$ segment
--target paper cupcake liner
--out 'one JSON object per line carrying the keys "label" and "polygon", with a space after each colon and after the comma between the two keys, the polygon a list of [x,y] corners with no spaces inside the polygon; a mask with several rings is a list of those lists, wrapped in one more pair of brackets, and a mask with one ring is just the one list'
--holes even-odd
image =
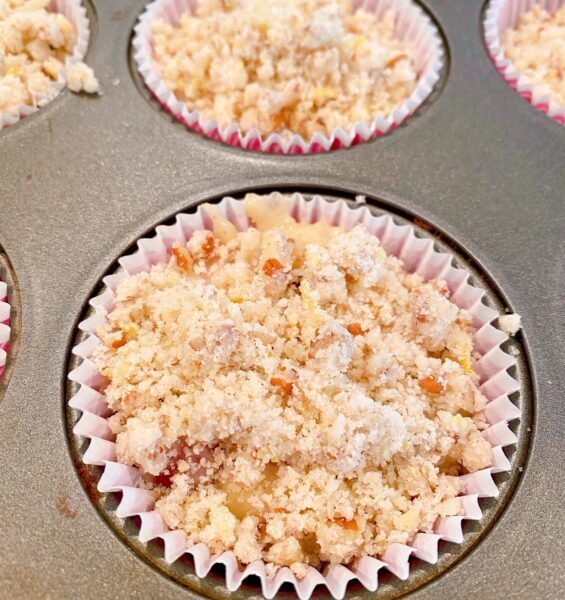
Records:
{"label": "paper cupcake liner", "polygon": [[7,291],[7,286],[5,282],[0,281],[0,379],[1,379],[4,371],[9,345],[10,335],[11,331],[9,323],[10,323],[10,306],[8,302]]}
{"label": "paper cupcake liner", "polygon": [[565,106],[559,105],[548,95],[540,94],[536,89],[505,55],[502,43],[502,37],[505,31],[516,26],[519,16],[537,4],[549,12],[555,11],[565,4],[565,0],[491,0],[486,12],[484,22],[485,39],[488,52],[497,70],[512,88],[537,109],[546,114],[551,118],[565,126]]}
{"label": "paper cupcake liner", "polygon": [[17,122],[35,112],[53,100],[66,85],[65,71],[67,67],[81,61],[86,54],[90,32],[86,10],[79,0],[51,0],[47,8],[48,11],[60,13],[67,17],[74,27],[77,35],[75,46],[72,54],[65,60],[65,67],[61,68],[57,80],[50,83],[46,94],[32,94],[32,105],[22,104],[18,106],[16,114],[6,113],[0,113],[0,130]]}
{"label": "paper cupcake liner", "polygon": [[[266,575],[263,561],[252,562],[241,571],[234,553],[228,552],[212,556],[204,544],[187,547],[187,538],[181,530],[170,531],[157,511],[153,510],[154,500],[150,492],[139,487],[141,476],[138,469],[117,462],[114,437],[107,422],[110,412],[102,391],[105,380],[92,362],[93,350],[101,343],[96,334],[97,328],[106,321],[105,315],[113,309],[115,289],[122,280],[169,259],[172,244],[185,244],[195,230],[212,229],[212,222],[201,207],[193,214],[179,214],[174,225],[157,227],[155,237],[141,239],[135,252],[119,259],[120,271],[104,278],[105,292],[89,301],[95,312],[78,326],[87,334],[85,341],[73,348],[73,353],[84,360],[68,377],[81,386],[68,404],[83,413],[73,430],[76,435],[91,439],[83,458],[84,463],[105,467],[97,486],[101,493],[122,492],[122,497],[115,514],[121,518],[139,516],[141,524],[138,538],[144,543],[156,538],[163,539],[165,562],[172,563],[186,552],[193,555],[196,574],[204,578],[214,564],[225,564],[227,589],[236,590],[248,575],[258,575],[265,598],[272,598],[284,582],[292,583],[300,599],[308,599],[317,585],[325,585],[334,598],[343,598],[349,581],[356,579],[369,591],[377,590],[379,571],[384,567],[401,579],[408,578],[412,555],[429,563],[437,563],[439,540],[463,543],[462,521],[466,519],[478,520],[483,516],[478,501],[480,497],[497,497],[499,493],[492,474],[510,470],[511,466],[503,451],[503,447],[517,443],[517,438],[508,426],[508,422],[520,417],[520,410],[510,399],[510,395],[519,390],[519,383],[506,372],[517,361],[499,347],[509,337],[491,324],[499,314],[482,302],[485,292],[469,283],[469,273],[453,265],[453,256],[435,249],[432,239],[417,237],[412,226],[398,224],[389,216],[375,216],[365,207],[350,208],[344,201],[330,202],[318,196],[307,202],[299,193],[292,197],[292,215],[301,222],[314,222],[320,220],[349,229],[362,222],[378,238],[387,253],[399,257],[408,271],[419,273],[426,281],[433,278],[445,280],[452,293],[451,300],[472,314],[475,328],[474,349],[480,356],[474,368],[480,377],[480,389],[489,401],[485,411],[489,426],[483,433],[492,447],[492,467],[461,476],[465,492],[461,497],[462,515],[440,519],[433,533],[418,533],[409,545],[392,543],[380,559],[366,556],[349,568],[338,565],[321,572],[311,567],[304,579],[298,580],[288,568],[281,568],[272,579]],[[225,197],[217,207],[240,231],[249,227],[242,201]]]}
{"label": "paper cupcake liner", "polygon": [[163,108],[169,112],[187,127],[213,139],[241,148],[271,153],[305,154],[323,152],[352,146],[382,135],[392,130],[409,118],[429,95],[438,81],[444,63],[442,42],[438,30],[423,9],[411,0],[354,0],[354,6],[376,14],[379,18],[391,7],[397,11],[396,33],[399,38],[408,44],[414,56],[419,75],[416,87],[408,99],[387,115],[378,116],[371,122],[358,122],[351,129],[335,128],[330,135],[315,133],[308,141],[296,133],[286,138],[275,132],[266,137],[256,128],[244,134],[236,121],[222,128],[216,119],[206,119],[196,110],[192,110],[171,91],[157,72],[152,59],[151,23],[158,18],[176,26],[182,14],[193,11],[199,0],[156,0],[149,5],[136,26],[133,40],[134,56],[138,69],[146,84]]}

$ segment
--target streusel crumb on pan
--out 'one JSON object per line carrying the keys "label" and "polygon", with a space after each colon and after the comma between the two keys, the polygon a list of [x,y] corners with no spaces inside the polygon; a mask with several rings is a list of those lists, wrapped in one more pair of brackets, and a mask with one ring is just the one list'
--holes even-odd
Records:
{"label": "streusel crumb on pan", "polygon": [[531,9],[520,16],[516,28],[505,32],[503,42],[504,51],[515,67],[534,88],[535,92],[539,95],[548,95],[555,104],[565,107],[565,5],[552,13],[534,4]]}
{"label": "streusel crumb on pan", "polygon": [[415,88],[417,80],[416,68],[410,49],[395,36],[395,11],[391,9],[380,20],[368,10],[355,10],[351,0],[199,0],[194,13],[183,14],[177,27],[157,19],[152,26],[154,64],[166,84],[189,109],[198,110],[204,118],[217,120],[222,128],[236,122],[244,133],[254,129],[265,135],[276,132],[285,136],[295,133],[307,140],[316,132],[328,135],[337,127],[350,129],[358,122],[370,122],[378,116],[385,117],[406,100]]}
{"label": "streusel crumb on pan", "polygon": [[34,106],[34,95],[42,95],[46,101],[50,100],[50,84],[57,80],[68,79],[69,88],[75,91],[99,92],[98,83],[91,69],[83,63],[77,63],[65,73],[65,61],[73,52],[77,37],[73,24],[63,14],[48,11],[49,0],[2,0],[0,4],[0,113],[17,114],[19,105]]}
{"label": "streusel crumb on pan", "polygon": [[244,203],[252,227],[240,232],[212,206],[205,206],[215,231],[196,231],[186,245],[173,247],[169,261],[124,280],[117,288],[114,308],[108,316],[94,360],[109,382],[104,393],[113,412],[110,424],[117,437],[118,461],[141,468],[145,486],[157,496],[156,508],[170,528],[185,530],[189,543],[205,543],[213,553],[231,549],[243,564],[263,558],[269,573],[286,564],[300,578],[310,565],[346,564],[363,555],[381,556],[391,542],[409,543],[418,531],[432,531],[438,517],[461,514],[459,475],[491,465],[491,447],[483,437],[485,400],[473,368],[472,317],[449,300],[449,291],[442,281],[424,282],[419,275],[407,273],[399,260],[386,254],[377,238],[360,225],[348,231],[322,223],[299,224],[288,214],[289,197],[248,195]]}

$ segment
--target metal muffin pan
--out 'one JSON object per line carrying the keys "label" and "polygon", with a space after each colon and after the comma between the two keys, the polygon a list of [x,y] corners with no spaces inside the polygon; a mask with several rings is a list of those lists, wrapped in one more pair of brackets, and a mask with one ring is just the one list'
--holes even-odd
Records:
{"label": "metal muffin pan", "polygon": [[565,130],[519,97],[497,73],[486,55],[482,38],[483,0],[427,0],[423,3],[435,17],[446,38],[450,65],[441,91],[404,126],[389,135],[351,149],[312,156],[270,156],[230,148],[188,131],[150,101],[133,70],[129,49],[131,30],[145,3],[131,0],[115,5],[108,0],[87,3],[93,33],[87,58],[101,81],[104,94],[100,99],[63,93],[54,102],[23,121],[0,132],[0,276],[9,282],[14,332],[5,377],[0,386],[0,598],[134,598],[259,597],[253,581],[229,595],[218,572],[196,581],[187,562],[167,567],[156,544],[136,549],[135,522],[117,523],[112,513],[116,499],[96,495],[94,473],[80,466],[81,444],[70,434],[75,415],[65,407],[71,389],[66,379],[78,322],[100,280],[135,241],[159,223],[205,199],[260,189],[321,190],[332,196],[367,195],[371,204],[438,236],[472,272],[476,282],[490,289],[489,301],[522,314],[525,330],[512,342],[520,351],[522,421],[513,425],[521,441],[511,454],[513,473],[500,479],[501,499],[487,502],[485,519],[467,526],[464,546],[445,544],[438,565],[416,564],[407,582],[385,576],[376,595],[350,585],[348,597],[483,598],[562,598],[565,588],[565,574],[559,566],[565,556],[565,510],[561,499],[564,481],[561,457],[565,449],[565,427],[562,312],[565,178]]}

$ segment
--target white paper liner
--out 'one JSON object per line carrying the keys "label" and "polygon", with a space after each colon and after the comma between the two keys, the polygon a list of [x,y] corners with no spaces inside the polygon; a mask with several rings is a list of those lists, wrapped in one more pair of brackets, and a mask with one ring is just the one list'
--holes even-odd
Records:
{"label": "white paper liner", "polygon": [[32,98],[32,105],[21,104],[17,108],[17,114],[5,113],[0,113],[0,130],[17,122],[35,112],[53,100],[66,85],[65,71],[70,66],[82,60],[86,54],[90,32],[86,10],[79,0],[51,0],[47,8],[48,11],[60,13],[67,17],[74,27],[77,35],[75,46],[72,54],[65,60],[65,66],[61,68],[57,80],[50,83],[47,94],[34,94]]}
{"label": "white paper liner", "polygon": [[8,302],[7,287],[5,282],[0,281],[0,380],[4,372],[9,344],[11,330],[9,324],[10,320],[10,306]]}
{"label": "white paper liner", "polygon": [[409,98],[388,115],[377,116],[372,122],[357,122],[351,130],[337,128],[328,136],[318,132],[308,140],[297,134],[286,138],[274,132],[265,138],[258,129],[254,129],[244,134],[236,122],[222,128],[216,119],[206,119],[197,111],[189,108],[167,87],[154,66],[152,58],[151,23],[158,18],[176,26],[182,13],[194,11],[199,0],[156,0],[149,5],[136,26],[133,40],[134,56],[138,69],[148,87],[162,106],[186,126],[207,136],[227,144],[251,150],[273,153],[304,154],[322,152],[356,145],[391,131],[410,117],[429,95],[438,81],[443,67],[443,47],[438,30],[423,9],[411,0],[354,0],[354,7],[373,12],[380,18],[391,6],[397,11],[396,35],[409,46],[415,59],[418,73],[418,83]]}
{"label": "white paper liner", "polygon": [[[462,520],[467,519],[478,520],[483,516],[477,499],[484,497],[497,497],[499,492],[491,475],[511,469],[502,447],[516,443],[517,439],[507,422],[520,417],[520,410],[508,397],[519,390],[519,383],[506,372],[517,361],[499,347],[509,337],[491,324],[499,314],[482,302],[485,292],[469,283],[467,271],[453,266],[452,255],[436,250],[432,239],[416,237],[412,226],[398,224],[389,216],[373,216],[366,207],[351,208],[344,201],[330,202],[318,196],[307,202],[299,193],[292,196],[292,214],[298,221],[309,222],[320,220],[349,229],[361,222],[379,238],[386,252],[400,258],[408,271],[416,271],[427,280],[433,278],[445,280],[452,293],[451,300],[472,314],[475,328],[474,349],[481,355],[474,368],[481,378],[480,389],[489,401],[485,412],[489,425],[483,434],[493,448],[491,467],[461,477],[466,492],[461,497],[462,515],[439,519],[434,533],[418,533],[410,545],[392,543],[380,559],[367,556],[357,561],[351,569],[344,566],[335,566],[323,573],[311,567],[303,579],[298,581],[288,568],[281,568],[272,579],[266,577],[263,561],[257,561],[240,570],[234,554],[228,551],[213,557],[202,543],[187,549],[183,531],[169,531],[158,512],[153,509],[153,498],[149,491],[138,488],[141,473],[136,469],[116,462],[114,437],[106,421],[110,411],[102,393],[105,380],[91,361],[93,351],[100,342],[95,331],[105,320],[105,314],[113,309],[114,291],[121,281],[169,258],[172,244],[185,244],[195,230],[212,228],[212,222],[201,207],[193,214],[179,214],[174,225],[157,227],[155,237],[141,239],[135,252],[118,260],[123,270],[104,278],[105,291],[90,301],[95,313],[79,324],[79,329],[87,333],[86,339],[72,350],[83,362],[69,374],[69,379],[80,384],[80,389],[69,402],[70,406],[81,411],[82,415],[73,430],[75,434],[91,439],[83,458],[84,463],[105,467],[97,487],[101,493],[122,492],[123,496],[116,511],[118,517],[140,516],[139,539],[144,543],[156,538],[163,539],[165,560],[171,564],[186,552],[192,554],[197,575],[204,578],[214,564],[221,563],[226,566],[226,585],[230,591],[236,590],[248,575],[257,575],[261,582],[263,596],[271,599],[284,582],[290,582],[301,599],[307,599],[318,584],[325,585],[335,598],[343,598],[349,580],[357,579],[370,591],[377,590],[379,570],[384,567],[401,579],[408,578],[411,554],[431,564],[438,561],[438,543],[440,539],[458,543],[463,541]],[[216,206],[240,230],[247,229],[248,223],[242,201],[226,197]]]}
{"label": "white paper liner", "polygon": [[548,95],[539,94],[535,86],[528,82],[524,76],[505,55],[502,43],[502,37],[505,31],[516,26],[520,15],[529,10],[536,4],[550,12],[554,12],[565,4],[565,0],[491,0],[485,14],[484,27],[486,45],[490,56],[498,71],[511,87],[536,108],[563,125],[565,125],[565,106],[559,105]]}

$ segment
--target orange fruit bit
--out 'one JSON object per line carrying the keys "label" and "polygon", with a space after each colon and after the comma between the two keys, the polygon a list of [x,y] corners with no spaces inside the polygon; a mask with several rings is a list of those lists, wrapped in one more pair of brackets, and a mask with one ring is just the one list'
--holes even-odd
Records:
{"label": "orange fruit bit", "polygon": [[279,507],[277,507],[273,509],[273,512],[279,514],[288,514],[288,512],[285,508]]}
{"label": "orange fruit bit", "polygon": [[122,402],[125,409],[129,410],[133,410],[135,403],[136,398],[135,395],[131,394],[126,394],[123,399]]}
{"label": "orange fruit bit", "polygon": [[121,336],[121,337],[115,340],[111,343],[112,348],[117,349],[123,346],[127,343],[127,339],[124,333],[122,331]]}
{"label": "orange fruit bit", "polygon": [[354,520],[349,520],[343,517],[333,518],[333,522],[339,525],[343,528],[349,530],[353,530],[357,531],[359,528],[357,522],[353,519]]}
{"label": "orange fruit bit", "polygon": [[429,376],[419,380],[419,384],[421,388],[431,394],[438,394],[442,392],[443,388],[442,383],[433,376]]}
{"label": "orange fruit bit", "polygon": [[353,276],[346,272],[345,275],[345,279],[347,283],[353,283],[355,280]]}
{"label": "orange fruit bit", "polygon": [[192,263],[192,259],[190,254],[187,248],[179,246],[173,246],[171,251],[175,259],[178,266],[185,271],[189,271],[190,267]]}
{"label": "orange fruit bit", "polygon": [[210,256],[214,250],[216,243],[214,235],[210,233],[206,238],[202,245],[202,252],[204,256],[206,258]]}
{"label": "orange fruit bit", "polygon": [[355,322],[350,324],[346,327],[349,333],[354,336],[362,335],[366,332],[365,331],[358,322]]}
{"label": "orange fruit bit", "polygon": [[278,260],[274,258],[269,258],[271,259],[267,259],[263,265],[263,271],[267,276],[272,277],[279,271],[284,270],[284,265]]}
{"label": "orange fruit bit", "polygon": [[388,61],[385,67],[386,68],[390,68],[394,67],[397,63],[408,58],[406,54],[400,54]]}
{"label": "orange fruit bit", "polygon": [[273,129],[277,130],[283,128],[288,128],[290,121],[290,111],[286,108],[275,114],[271,119]]}
{"label": "orange fruit bit", "polygon": [[423,323],[427,322],[427,318],[425,315],[419,314],[416,317],[417,322]]}
{"label": "orange fruit bit", "polygon": [[271,385],[272,385],[278,388],[285,394],[289,396],[292,394],[293,388],[293,384],[281,378],[277,377],[272,377],[270,381]]}

